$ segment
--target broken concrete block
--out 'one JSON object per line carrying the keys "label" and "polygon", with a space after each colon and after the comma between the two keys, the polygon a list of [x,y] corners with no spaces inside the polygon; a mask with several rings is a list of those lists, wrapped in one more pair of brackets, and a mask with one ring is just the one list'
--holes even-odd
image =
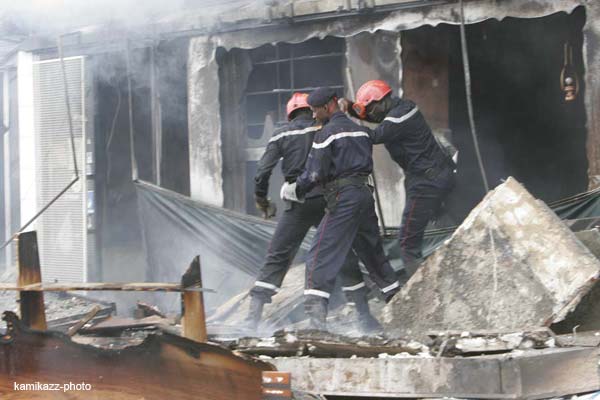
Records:
{"label": "broken concrete block", "polygon": [[383,310],[382,317],[387,332],[393,335],[414,337],[433,330],[517,329],[521,327],[545,326],[563,319],[590,289],[600,270],[600,263],[593,255],[543,202],[536,200],[513,178],[509,179],[488,194],[442,247],[426,260],[407,284]]}
{"label": "broken concrete block", "polygon": [[[561,334],[565,334],[575,332],[591,331],[600,330],[600,282],[596,282],[592,288],[582,299],[575,309],[567,315],[565,319],[555,324],[551,325],[551,329],[555,332]],[[590,230],[575,232],[576,237],[600,260],[600,233],[597,228]]]}

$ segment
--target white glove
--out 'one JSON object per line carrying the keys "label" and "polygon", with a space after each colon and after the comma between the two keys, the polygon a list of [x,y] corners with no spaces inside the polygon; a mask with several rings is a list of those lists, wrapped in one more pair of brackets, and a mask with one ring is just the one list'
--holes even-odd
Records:
{"label": "white glove", "polygon": [[285,201],[292,201],[302,203],[304,202],[304,199],[299,199],[296,193],[296,182],[292,183],[284,182],[284,183],[281,188],[280,195],[281,199]]}

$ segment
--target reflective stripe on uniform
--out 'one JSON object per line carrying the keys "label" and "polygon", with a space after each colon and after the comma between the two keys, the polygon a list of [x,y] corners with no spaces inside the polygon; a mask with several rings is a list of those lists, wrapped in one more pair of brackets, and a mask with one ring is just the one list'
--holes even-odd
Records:
{"label": "reflective stripe on uniform", "polygon": [[400,285],[398,281],[395,281],[394,283],[380,290],[384,293],[386,293],[390,291],[399,287]]}
{"label": "reflective stripe on uniform", "polygon": [[278,288],[277,286],[266,282],[260,281],[256,281],[255,284],[255,286],[265,288],[270,289],[276,292],[279,290],[279,286]]}
{"label": "reflective stripe on uniform", "polygon": [[269,141],[269,143],[274,142],[284,137],[296,135],[300,135],[320,130],[323,127],[319,126],[312,126],[307,128],[300,130],[287,131],[280,133],[275,136],[272,137]]}
{"label": "reflective stripe on uniform", "polygon": [[417,106],[408,113],[399,118],[393,117],[386,117],[383,121],[388,121],[394,123],[399,124],[407,120],[413,116],[419,111]]}
{"label": "reflective stripe on uniform", "polygon": [[359,131],[355,132],[343,132],[332,135],[327,138],[324,142],[320,143],[313,143],[312,147],[315,149],[320,149],[324,148],[328,146],[335,140],[347,137],[365,137],[370,138],[369,134],[363,131]]}
{"label": "reflective stripe on uniform", "polygon": [[304,291],[304,295],[312,295],[320,297],[329,299],[330,298],[330,294],[326,292],[320,290],[312,289],[307,289]]}
{"label": "reflective stripe on uniform", "polygon": [[365,282],[364,281],[352,286],[346,287],[342,287],[342,291],[355,291],[366,286]]}

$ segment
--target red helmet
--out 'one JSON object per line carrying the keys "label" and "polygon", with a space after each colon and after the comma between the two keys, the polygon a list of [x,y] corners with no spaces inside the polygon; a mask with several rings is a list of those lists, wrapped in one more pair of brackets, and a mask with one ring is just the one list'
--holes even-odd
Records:
{"label": "red helmet", "polygon": [[309,104],[307,103],[307,99],[309,95],[306,93],[295,92],[292,96],[288,102],[286,108],[288,120],[291,120],[291,115],[295,110],[303,108],[310,108]]}
{"label": "red helmet", "polygon": [[363,84],[359,89],[356,95],[356,99],[352,107],[356,114],[362,119],[366,118],[366,109],[369,104],[374,101],[379,101],[392,91],[391,87],[385,82],[381,80],[372,80]]}

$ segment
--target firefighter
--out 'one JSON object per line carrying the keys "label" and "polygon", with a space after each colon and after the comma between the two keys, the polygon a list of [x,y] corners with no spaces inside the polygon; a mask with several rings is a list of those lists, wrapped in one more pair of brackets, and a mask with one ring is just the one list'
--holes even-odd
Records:
{"label": "firefighter", "polygon": [[[245,326],[252,331],[256,330],[262,314],[264,303],[270,303],[273,295],[279,290],[285,275],[310,227],[317,226],[323,217],[325,208],[325,200],[319,187],[306,193],[304,203],[287,203],[288,207],[280,217],[267,254],[265,263],[259,272],[256,282],[250,292],[250,304],[249,313],[245,321]],[[306,101],[308,94],[295,92],[287,104],[287,115],[289,123],[274,132],[260,161],[255,179],[255,196],[256,206],[266,218],[273,216],[273,207],[267,197],[270,175],[277,162],[282,159],[281,167],[286,182],[294,182],[303,170],[316,132],[322,128],[314,122],[310,108]],[[359,326],[364,333],[368,333],[380,330],[380,325],[370,313],[367,301],[367,289],[358,265],[358,257],[351,251],[346,258],[346,262],[341,275],[342,289],[348,301],[354,303],[359,317]]]}
{"label": "firefighter", "polygon": [[316,133],[304,172],[292,183],[284,183],[280,194],[283,199],[304,202],[315,188],[322,187],[327,204],[327,211],[319,225],[307,257],[305,300],[305,309],[313,329],[325,330],[328,302],[336,277],[343,265],[347,253],[353,248],[361,257],[371,278],[383,293],[387,302],[398,291],[399,283],[384,253],[374,206],[372,188],[368,184],[368,177],[372,170],[372,142],[366,129],[352,122],[338,107],[335,91],[329,88],[319,88],[309,95],[307,101],[313,111],[313,116],[325,126]]}
{"label": "firefighter", "polygon": [[374,144],[383,143],[392,158],[404,171],[406,199],[398,239],[399,255],[403,262],[406,279],[414,273],[422,256],[422,245],[425,228],[440,210],[443,202],[455,184],[454,173],[456,166],[449,153],[440,146],[416,104],[409,100],[392,96],[392,90],[386,82],[379,80],[372,80],[363,84],[358,91],[354,103],[344,99],[340,103],[351,115],[367,121],[380,124],[371,132]]}

